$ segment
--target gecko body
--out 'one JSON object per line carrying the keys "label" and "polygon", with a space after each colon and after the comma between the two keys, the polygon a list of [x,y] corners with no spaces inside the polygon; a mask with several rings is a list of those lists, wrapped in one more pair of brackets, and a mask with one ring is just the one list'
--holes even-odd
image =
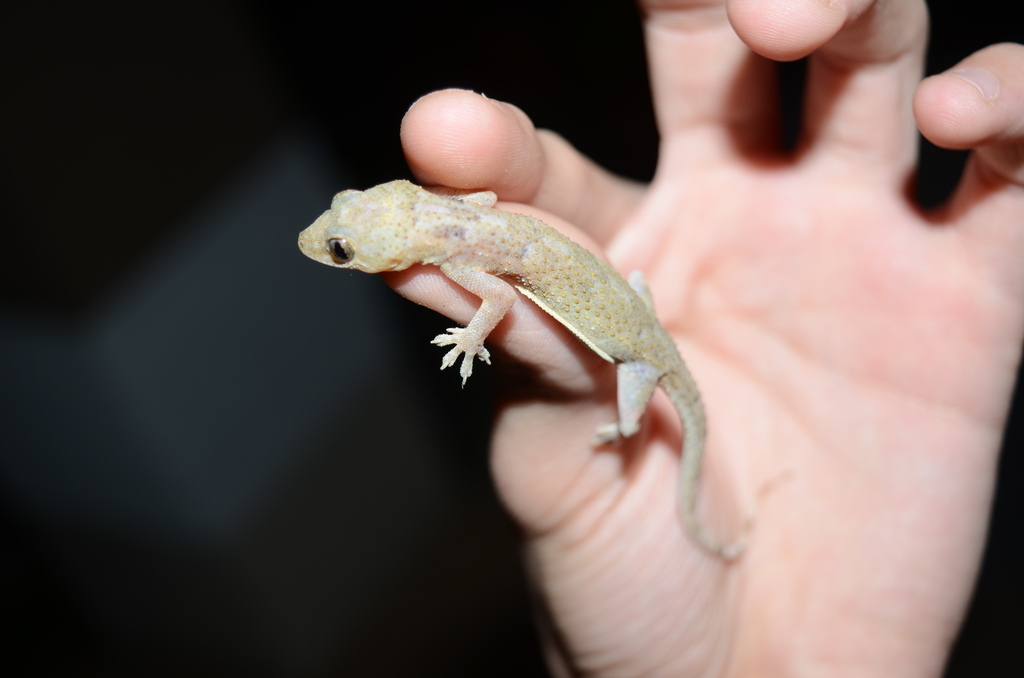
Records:
{"label": "gecko body", "polygon": [[465,384],[476,357],[490,363],[484,340],[517,300],[516,288],[576,335],[595,353],[616,365],[618,421],[598,428],[594,440],[601,444],[636,433],[651,397],[659,384],[666,391],[684,426],[680,492],[682,514],[688,531],[703,548],[730,561],[744,549],[746,531],[734,542],[722,543],[709,536],[696,518],[696,495],[706,436],[706,422],[699,392],[672,339],[656,317],[651,296],[640,272],[633,273],[628,283],[614,269],[565,236],[533,217],[493,209],[497,197],[491,192],[463,193],[425,190],[406,181],[393,181],[364,191],[348,190],[335,195],[330,209],[299,235],[301,252],[322,264],[372,273],[403,270],[415,264],[437,265],[445,275],[483,301],[466,328],[455,327],[436,337],[432,343],[452,347],[441,361],[443,370],[462,358],[460,374]]}

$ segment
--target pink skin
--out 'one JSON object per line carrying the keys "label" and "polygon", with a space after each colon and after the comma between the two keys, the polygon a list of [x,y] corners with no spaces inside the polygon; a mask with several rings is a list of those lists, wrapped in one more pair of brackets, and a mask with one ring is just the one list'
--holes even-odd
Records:
{"label": "pink skin", "polygon": [[[402,142],[420,183],[488,189],[606,256],[621,271],[644,269],[661,319],[677,341],[704,394],[710,426],[700,513],[711,527],[728,535],[763,484],[782,477],[761,500],[749,550],[732,566],[711,557],[688,540],[677,513],[678,422],[663,400],[655,400],[639,435],[616,448],[594,450],[588,443],[596,425],[614,418],[614,372],[554,321],[529,303],[518,303],[491,337],[500,399],[491,459],[501,498],[523,529],[527,560],[548,617],[547,652],[556,676],[938,676],[964,612],[983,546],[996,460],[1024,328],[1024,47],[1004,44],[981,50],[947,73],[919,82],[926,30],[924,7],[915,0],[824,2],[817,0],[745,0],[722,4],[652,0],[642,4],[662,146],[658,174],[649,187],[608,175],[552,132],[536,130],[520,109],[462,91],[436,92],[416,102],[403,121]],[[927,215],[908,202],[904,189],[915,164],[915,124],[938,146],[976,149],[952,200]],[[804,136],[796,153],[786,158],[767,140],[776,138],[770,60],[811,54]],[[386,277],[399,292],[465,323],[479,302],[431,269],[419,267]]]}

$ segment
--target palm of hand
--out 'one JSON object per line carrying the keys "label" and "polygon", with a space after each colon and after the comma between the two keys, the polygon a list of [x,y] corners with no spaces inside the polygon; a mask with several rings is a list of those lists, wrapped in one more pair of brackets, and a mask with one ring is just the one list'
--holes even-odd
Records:
{"label": "palm of hand", "polygon": [[[542,569],[553,611],[572,632],[566,639],[577,657],[591,657],[594,669],[614,662],[656,663],[710,618],[715,621],[677,667],[713,669],[743,646],[740,657],[764,667],[766,656],[801,643],[824,663],[850,661],[865,648],[835,640],[877,637],[893,644],[882,656],[899,655],[905,640],[898,632],[923,614],[940,621],[927,630],[939,645],[955,632],[967,590],[946,584],[973,571],[984,536],[985,512],[1021,317],[985,252],[968,225],[925,221],[897,190],[855,176],[829,177],[811,167],[786,171],[727,169],[699,173],[704,181],[688,186],[664,176],[652,187],[651,203],[675,201],[676,223],[659,223],[640,214],[630,224],[658,257],[645,266],[662,321],[675,335],[705,394],[710,429],[703,494],[720,503],[731,488],[746,506],[761,485],[785,475],[762,500],[749,553],[726,573],[697,553],[675,518],[677,443],[654,436],[627,444],[621,466],[594,454],[588,467],[570,466],[560,478],[548,465],[531,465],[527,496],[515,489],[510,504],[526,525],[545,525],[530,543],[535,566]],[[497,457],[522,455],[523,437],[513,434],[506,444],[499,428]],[[645,642],[619,631],[630,624],[639,626]],[[658,408],[649,416],[673,419],[675,414]],[[751,612],[771,610],[771,624]],[[524,427],[514,415],[506,426]]]}
{"label": "palm of hand", "polygon": [[[1023,329],[1020,219],[1022,198],[974,160],[946,211],[925,218],[904,195],[914,145],[906,119],[859,126],[881,155],[819,151],[810,143],[789,167],[736,153],[728,145],[686,134],[700,128],[679,123],[681,83],[658,82],[659,44],[665,61],[686,63],[672,37],[655,35],[652,62],[665,142],[659,175],[616,234],[582,217],[577,222],[604,242],[618,270],[645,269],[660,319],[675,337],[704,394],[710,430],[699,499],[704,522],[722,539],[730,538],[762,487],[751,545],[739,562],[728,567],[695,547],[681,525],[677,508],[679,436],[675,415],[663,402],[653,402],[641,433],[613,449],[590,449],[593,428],[614,418],[613,377],[573,339],[548,319],[546,333],[535,332],[540,312],[517,304],[497,341],[561,390],[555,398],[517,373],[505,381],[492,452],[496,481],[507,506],[525,529],[526,552],[548,616],[552,662],[589,675],[772,675],[857,667],[866,675],[938,674],[962,614],[984,537],[993,470]],[[442,184],[491,187],[513,197],[526,181],[516,177],[578,172],[603,185],[573,200],[561,189],[534,201],[555,226],[588,202],[600,206],[633,204],[632,189],[606,181],[552,139],[529,140],[529,125],[506,108],[500,125],[474,124],[464,148],[483,149],[472,168],[448,164],[451,148],[410,143],[441,136],[422,107],[403,134],[414,170]],[[903,96],[917,69],[906,62],[889,79],[888,94]],[[402,293],[440,307],[423,289],[407,286]],[[507,168],[516,151],[526,157],[516,172]],[[472,119],[498,115],[486,103]],[[875,112],[892,114],[892,109],[873,101]],[[740,53],[736,45],[723,43],[723,53]],[[910,117],[905,100],[895,117]]]}

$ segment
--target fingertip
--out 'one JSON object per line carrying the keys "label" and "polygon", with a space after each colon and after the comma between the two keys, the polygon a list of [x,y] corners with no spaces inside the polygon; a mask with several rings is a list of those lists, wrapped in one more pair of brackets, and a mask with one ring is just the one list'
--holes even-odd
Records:
{"label": "fingertip", "polygon": [[927,5],[921,0],[728,0],[728,13],[734,30],[749,47],[764,57],[779,61],[796,60],[822,48],[822,53],[839,62],[854,64],[889,62],[906,53],[917,53],[923,49],[927,36]]}
{"label": "fingertip", "polygon": [[530,204],[570,221],[601,241],[605,241],[639,199],[639,188],[602,170],[555,133],[536,129],[526,114],[516,107],[470,91],[450,89],[430,93],[416,101],[407,112],[402,122],[401,138],[407,161],[418,181],[424,184],[495,191],[502,201]]}
{"label": "fingertip", "polygon": [[991,103],[998,96],[1000,89],[1000,84],[998,78],[991,72],[983,68],[962,67],[951,70],[948,74],[958,77],[972,85],[982,97],[982,98]]}
{"label": "fingertip", "polygon": [[1024,77],[1020,72],[1024,64],[1024,46],[1013,44],[1001,44],[986,48],[972,55],[947,71],[927,78],[920,83],[914,97],[914,112],[920,130],[925,137],[940,147],[955,149],[972,148],[996,142],[1019,142],[1021,135],[1021,115],[1024,108]]}
{"label": "fingertip", "polygon": [[505,200],[527,200],[538,190],[542,154],[534,127],[525,114],[517,108],[466,90],[449,89],[430,93],[415,101],[404,117],[401,128],[401,139],[406,158],[415,176],[423,183],[465,188],[486,187],[497,192]]}
{"label": "fingertip", "polygon": [[914,98],[914,111],[918,126],[923,135],[938,146],[951,149],[972,149],[974,153],[973,175],[1024,186],[1024,44],[1003,43],[984,48],[965,59],[948,71],[928,78],[920,84]]}
{"label": "fingertip", "polygon": [[977,87],[968,80],[950,72],[929,77],[922,81],[915,92],[913,103],[915,117],[921,134],[937,146],[950,149],[968,149],[978,140],[977,131],[974,121],[977,117],[979,107],[986,105],[985,99]]}
{"label": "fingertip", "polygon": [[729,19],[737,35],[754,51],[767,58],[778,61],[792,61],[806,56],[827,42],[840,31],[847,19],[845,4],[812,0],[730,0],[727,5]]}

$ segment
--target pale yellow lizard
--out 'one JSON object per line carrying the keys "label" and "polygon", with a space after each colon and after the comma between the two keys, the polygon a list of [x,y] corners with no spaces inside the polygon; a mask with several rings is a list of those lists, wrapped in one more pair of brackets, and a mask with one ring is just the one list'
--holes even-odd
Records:
{"label": "pale yellow lizard", "polygon": [[696,518],[696,494],[706,435],[705,415],[698,390],[670,335],[658,321],[641,271],[634,272],[627,283],[614,269],[565,236],[533,217],[493,209],[497,196],[492,192],[461,193],[447,189],[426,190],[406,181],[394,181],[363,191],[347,190],[335,195],[330,209],[299,235],[299,249],[312,259],[331,266],[372,273],[403,270],[415,264],[436,265],[449,278],[483,301],[466,328],[451,328],[431,343],[453,347],[442,359],[442,370],[463,357],[460,372],[464,383],[471,374],[474,356],[490,363],[484,340],[517,300],[516,288],[575,334],[600,357],[617,365],[617,399],[619,422],[599,427],[594,440],[603,444],[635,433],[657,385],[663,386],[685,427],[680,490],[683,520],[696,541],[708,551],[730,560],[742,553],[748,526],[737,540],[723,545],[707,534]]}

